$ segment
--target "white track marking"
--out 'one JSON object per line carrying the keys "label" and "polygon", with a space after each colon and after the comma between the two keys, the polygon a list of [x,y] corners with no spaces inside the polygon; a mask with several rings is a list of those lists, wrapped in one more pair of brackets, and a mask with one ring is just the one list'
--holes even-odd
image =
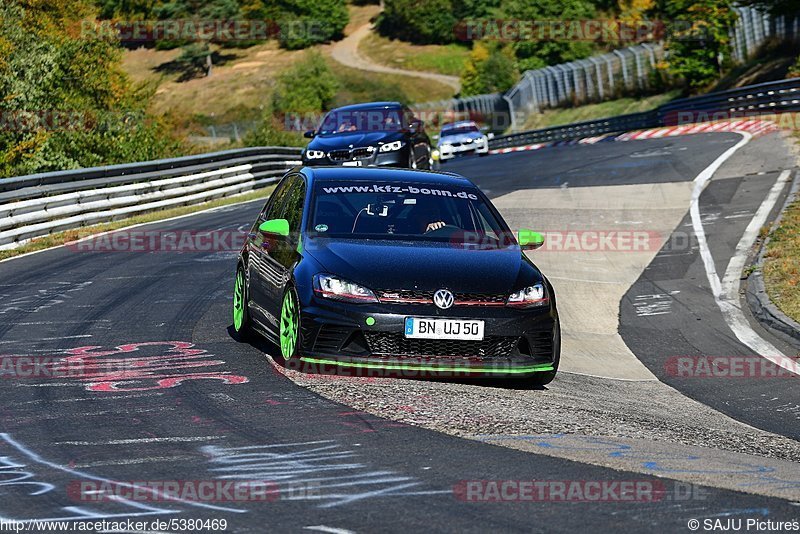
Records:
{"label": "white track marking", "polygon": [[722,292],[717,299],[718,304],[728,323],[739,340],[774,363],[796,374],[800,374],[797,363],[787,358],[775,347],[751,329],[739,305],[739,294],[741,273],[744,269],[749,253],[757,238],[760,230],[766,223],[768,217],[790,177],[792,171],[784,170],[780,175],[747,227],[736,248],[735,254],[729,263],[721,283]]}
{"label": "white track marking", "polygon": [[743,136],[741,140],[718,157],[695,178],[690,209],[692,224],[695,233],[711,291],[726,323],[740,342],[744,344],[761,356],[789,371],[799,374],[798,364],[790,360],[778,349],[758,335],[750,326],[739,305],[739,279],[749,251],[787,181],[789,170],[782,173],[761,205],[745,231],[728,266],[724,278],[724,287],[718,275],[707,241],[699,208],[699,200],[702,193],[719,167],[739,149],[750,141],[752,134],[748,132],[736,132]]}
{"label": "white track marking", "polygon": [[55,445],[67,445],[90,446],[118,445],[129,444],[160,443],[195,442],[200,442],[224,438],[227,436],[202,436],[198,437],[173,437],[153,438],[125,439],[95,442],[83,441],[65,441],[52,443]]}
{"label": "white track marking", "polygon": [[355,534],[355,531],[339,528],[331,527],[323,525],[318,525],[314,526],[307,526],[302,528],[305,530],[309,530],[328,533],[333,534]]}
{"label": "white track marking", "polygon": [[[226,512],[239,513],[246,513],[246,510],[214,505],[167,496],[163,492],[147,487],[141,487],[134,484],[109,479],[75,470],[46,460],[34,452],[28,449],[14,439],[8,433],[0,433],[0,439],[32,461],[58,471],[72,475],[80,480],[92,480],[118,486],[127,487],[149,493],[155,497],[177,503],[181,503],[194,507]],[[129,516],[159,513],[178,513],[178,510],[167,510],[147,506],[141,503],[122,498],[117,501],[147,511],[143,514],[128,514]]]}

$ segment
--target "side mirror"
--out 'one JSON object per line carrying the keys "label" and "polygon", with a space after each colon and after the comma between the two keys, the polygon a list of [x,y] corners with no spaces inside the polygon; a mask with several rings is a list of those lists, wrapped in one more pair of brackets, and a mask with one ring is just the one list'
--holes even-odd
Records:
{"label": "side mirror", "polygon": [[304,133],[304,137],[307,138],[311,139],[312,138],[315,136],[315,132],[314,130],[310,130],[305,132]]}
{"label": "side mirror", "polygon": [[287,219],[273,219],[263,222],[258,228],[261,233],[276,236],[287,237],[289,234],[289,225]]}
{"label": "side mirror", "polygon": [[534,250],[540,248],[544,243],[544,237],[541,233],[526,229],[520,229],[518,233],[518,242],[521,248],[528,250]]}

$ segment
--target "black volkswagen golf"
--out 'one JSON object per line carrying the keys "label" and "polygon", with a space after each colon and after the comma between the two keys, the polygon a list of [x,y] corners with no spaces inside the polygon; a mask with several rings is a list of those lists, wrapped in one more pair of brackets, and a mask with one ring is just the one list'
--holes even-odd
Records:
{"label": "black volkswagen golf", "polygon": [[433,163],[429,138],[424,129],[424,123],[416,117],[408,107],[396,102],[373,102],[342,107],[332,110],[325,116],[317,130],[307,131],[304,136],[312,139],[302,154],[303,165],[384,166],[430,169]]}
{"label": "black volkswagen golf", "polygon": [[522,251],[537,248],[544,242],[541,234],[523,229],[515,237],[485,195],[467,179],[453,174],[394,169],[294,168],[281,181],[253,225],[237,263],[233,304],[233,331],[241,339],[254,330],[279,344],[283,360],[338,368],[354,368],[467,376],[516,376],[542,384],[550,382],[557,372],[560,352],[560,330],[553,286]]}

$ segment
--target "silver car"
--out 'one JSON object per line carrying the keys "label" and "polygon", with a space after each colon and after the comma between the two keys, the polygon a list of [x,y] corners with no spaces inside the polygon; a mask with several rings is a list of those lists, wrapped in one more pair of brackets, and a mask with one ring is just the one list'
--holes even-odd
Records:
{"label": "silver car", "polygon": [[484,155],[488,153],[489,149],[487,136],[481,132],[477,124],[473,121],[462,121],[443,125],[439,138],[437,146],[440,161],[445,161],[464,154],[476,154]]}

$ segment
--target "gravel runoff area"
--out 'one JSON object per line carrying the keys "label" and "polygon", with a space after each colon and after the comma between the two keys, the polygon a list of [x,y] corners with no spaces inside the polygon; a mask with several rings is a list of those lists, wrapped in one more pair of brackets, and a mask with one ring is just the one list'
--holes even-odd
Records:
{"label": "gravel runoff area", "polygon": [[743,424],[683,395],[656,380],[632,381],[604,379],[562,372],[546,389],[512,389],[507,384],[489,385],[454,381],[309,375],[281,367],[274,363],[279,371],[295,382],[329,399],[381,417],[462,437],[493,435],[568,434],[663,441],[735,452],[800,463],[800,442]]}

